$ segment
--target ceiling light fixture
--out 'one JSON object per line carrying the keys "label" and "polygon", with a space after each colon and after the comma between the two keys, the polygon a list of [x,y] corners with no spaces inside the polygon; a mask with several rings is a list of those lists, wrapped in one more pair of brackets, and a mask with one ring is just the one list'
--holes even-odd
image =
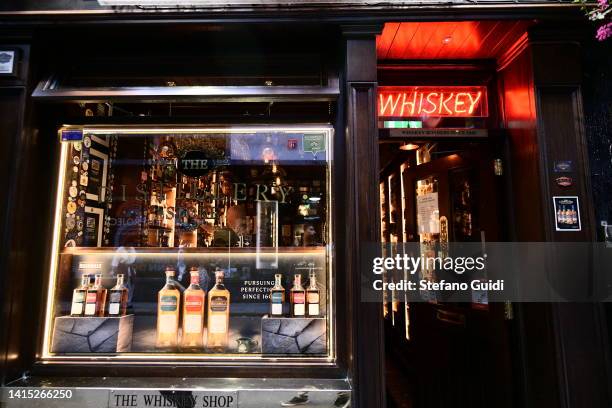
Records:
{"label": "ceiling light fixture", "polygon": [[420,146],[417,144],[406,142],[407,143],[403,143],[400,147],[400,150],[409,151],[418,149]]}

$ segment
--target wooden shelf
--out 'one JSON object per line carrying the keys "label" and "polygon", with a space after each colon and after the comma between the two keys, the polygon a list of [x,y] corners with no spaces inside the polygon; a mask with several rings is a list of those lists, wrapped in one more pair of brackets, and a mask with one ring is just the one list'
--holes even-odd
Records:
{"label": "wooden shelf", "polygon": [[276,253],[283,254],[325,254],[326,246],[314,246],[312,247],[262,247],[258,248],[252,247],[209,247],[187,248],[163,247],[131,247],[128,253],[127,248],[129,247],[125,247],[120,251],[118,247],[67,247],[62,249],[61,253],[68,255],[77,255],[85,253],[117,253],[122,252],[127,254],[132,251],[136,254],[172,254],[176,253],[189,254],[222,254],[226,255],[235,254],[255,254],[260,253],[272,254]]}

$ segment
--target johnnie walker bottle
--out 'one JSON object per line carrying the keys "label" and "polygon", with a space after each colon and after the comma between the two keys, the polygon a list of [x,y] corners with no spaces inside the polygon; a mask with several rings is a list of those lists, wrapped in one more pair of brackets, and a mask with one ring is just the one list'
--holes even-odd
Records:
{"label": "johnnie walker bottle", "polygon": [[283,308],[285,301],[285,290],[282,284],[282,274],[275,274],[275,285],[271,288],[270,293],[270,316],[283,316]]}
{"label": "johnnie walker bottle", "polygon": [[210,349],[218,349],[223,352],[227,347],[229,331],[229,318],[230,294],[223,284],[224,274],[222,270],[215,271],[216,285],[209,291],[208,298],[208,326],[207,347]]}
{"label": "johnnie walker bottle", "polygon": [[306,290],[307,314],[311,317],[318,317],[320,314],[320,308],[319,304],[320,300],[320,291],[317,285],[316,278],[316,272],[312,269],[309,274],[310,282],[309,286]]}
{"label": "johnnie walker bottle", "polygon": [[122,316],[126,315],[127,311],[128,295],[128,289],[124,282],[124,274],[118,274],[116,284],[114,287],[110,289],[109,299],[108,314],[110,316]]}
{"label": "johnnie walker bottle", "polygon": [[301,317],[305,316],[305,291],[301,283],[301,274],[295,274],[293,286],[290,292],[291,316],[296,317]]}
{"label": "johnnie walker bottle", "polygon": [[198,268],[192,267],[190,271],[190,286],[186,288],[183,294],[183,314],[182,335],[181,346],[184,348],[201,348],[203,344],[204,309],[205,305],[206,294],[199,284],[199,273]]}
{"label": "johnnie walker bottle", "polygon": [[85,309],[84,314],[86,316],[94,316],[103,317],[105,312],[105,306],[106,302],[107,290],[102,285],[102,274],[96,274],[95,277],[94,285],[87,290],[86,299]]}
{"label": "johnnie walker bottle", "polygon": [[175,273],[173,269],[167,268],[165,272],[166,276],[166,285],[158,292],[158,305],[157,330],[156,347],[161,348],[177,348],[179,317],[180,293],[174,282]]}
{"label": "johnnie walker bottle", "polygon": [[84,312],[87,292],[90,282],[90,278],[88,274],[82,275],[81,284],[78,288],[74,289],[73,293],[70,316],[82,316]]}

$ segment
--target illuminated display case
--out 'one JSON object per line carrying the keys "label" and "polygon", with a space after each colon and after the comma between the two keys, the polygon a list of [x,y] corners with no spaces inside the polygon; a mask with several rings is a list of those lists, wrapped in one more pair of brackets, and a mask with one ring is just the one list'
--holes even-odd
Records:
{"label": "illuminated display case", "polygon": [[172,128],[168,127],[65,127],[59,130],[61,147],[54,234],[42,356],[50,360],[74,360],[104,357],[121,360],[300,360],[325,363],[335,360],[331,217],[332,127],[325,126],[275,127]]}

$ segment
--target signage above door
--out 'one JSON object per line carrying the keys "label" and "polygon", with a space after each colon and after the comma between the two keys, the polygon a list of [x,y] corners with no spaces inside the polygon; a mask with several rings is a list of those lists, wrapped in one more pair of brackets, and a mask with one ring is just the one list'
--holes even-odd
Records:
{"label": "signage above door", "polygon": [[378,88],[378,117],[398,118],[437,117],[488,117],[487,90],[485,86],[414,86],[388,87],[384,86]]}

